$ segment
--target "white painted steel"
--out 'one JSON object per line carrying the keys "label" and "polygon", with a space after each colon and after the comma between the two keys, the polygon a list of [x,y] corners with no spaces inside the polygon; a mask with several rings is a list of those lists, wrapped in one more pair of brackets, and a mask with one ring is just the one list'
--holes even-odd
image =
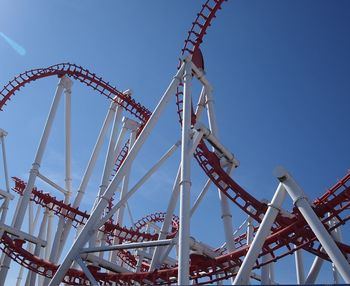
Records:
{"label": "white painted steel", "polygon": [[[17,212],[13,220],[12,226],[17,229],[21,228],[31,195],[32,189],[34,186],[47,143],[52,126],[63,91],[69,79],[65,76],[60,78],[50,110],[38,148],[36,154],[29,177],[28,182],[21,198],[18,204]],[[0,275],[0,285],[4,285],[8,270],[12,259],[8,256],[4,256],[2,261],[3,261],[1,268]]]}
{"label": "white painted steel", "polygon": [[87,253],[100,252],[117,250],[126,249],[130,249],[148,247],[152,247],[162,245],[168,245],[173,243],[173,239],[165,239],[167,240],[147,241],[143,242],[127,243],[115,245],[105,246],[99,247],[95,247],[83,248],[80,253]]}
{"label": "white painted steel", "polygon": [[212,183],[210,179],[208,179],[200,193],[196,199],[192,207],[190,213],[191,218],[192,216],[198,207],[199,205],[202,201],[205,195],[209,189],[211,184]]}
{"label": "white painted steel", "polygon": [[322,266],[324,261],[323,259],[317,256],[314,260],[307,276],[305,280],[305,284],[313,284],[315,283]]}
{"label": "white painted steel", "polygon": [[341,252],[333,239],[315,213],[311,207],[303,191],[292,177],[286,170],[280,169],[279,171],[280,173],[279,178],[281,182],[282,182],[288,193],[292,199],[294,204],[299,210],[323,247],[325,251],[328,255],[337,268],[340,274],[346,283],[350,283],[350,266],[344,256]]}
{"label": "white painted steel", "polygon": [[302,251],[301,249],[294,252],[295,259],[296,273],[297,284],[304,284],[305,280],[304,266],[303,259]]}
{"label": "white painted steel", "polygon": [[258,230],[256,234],[245,258],[234,280],[234,285],[241,285],[248,284],[249,280],[250,274],[259,255],[266,238],[270,233],[272,225],[274,222],[279,212],[279,210],[286,196],[286,192],[284,186],[280,183],[271,202]]}
{"label": "white painted steel", "polygon": [[[123,179],[120,195],[119,201],[122,201],[126,195],[128,191],[129,185],[129,178],[130,178],[132,162],[128,165],[128,170],[126,170],[126,173]],[[124,215],[125,211],[126,203],[125,203],[120,206],[120,207],[117,212],[116,219],[117,224],[119,225],[123,225],[124,219]],[[136,128],[131,131],[129,142],[129,149],[131,149],[134,143],[135,142],[137,129]],[[117,259],[117,251],[114,251],[110,253],[110,261],[116,261]],[[114,237],[113,241],[113,245],[121,243],[117,237]]]}
{"label": "white painted steel", "polygon": [[137,191],[138,191],[141,186],[154,174],[169,157],[176,151],[180,144],[180,142],[178,142],[172,146],[161,158],[134,186],[129,191],[115,206],[113,206],[109,213],[104,216],[96,225],[96,228],[100,228],[103,224],[111,218],[115,212],[119,209],[121,205],[126,203],[129,198]]}
{"label": "white painted steel", "polygon": [[[72,184],[71,171],[71,92],[72,82],[69,78],[65,84],[64,94],[65,94],[65,147],[65,182],[64,203],[69,204],[71,193]],[[59,221],[57,226],[55,235],[50,255],[50,261],[57,264],[60,254],[60,247],[62,247],[62,232],[65,222],[65,211],[63,211],[63,214],[59,216]]]}
{"label": "white painted steel", "polygon": [[[114,115],[115,109],[115,104],[116,103],[112,102],[109,108],[103,123],[96,142],[94,147],[90,158],[86,168],[79,187],[78,188],[76,196],[73,202],[72,207],[77,208],[80,204],[83,197],[85,193],[86,188],[90,180],[92,173],[94,169],[99,155],[106,135],[108,129],[112,121]],[[68,220],[64,226],[63,231],[61,237],[59,248],[60,255],[61,255],[67,240],[70,231],[72,226],[72,220]]]}
{"label": "white painted steel", "polygon": [[170,100],[172,95],[174,94],[183,74],[184,64],[183,64],[177,72],[174,78],[165,92],[162,98],[145,126],[139,136],[120,168],[113,179],[99,202],[77,238],[50,282],[50,286],[59,284],[63,279],[65,274],[75,258],[79,254],[80,250],[87,241],[89,233],[94,229],[110,199],[123,176],[130,163],[136,156],[158,120],[165,107]]}
{"label": "white painted steel", "polygon": [[5,137],[7,134],[8,133],[1,129],[0,130],[0,138],[2,147],[2,151],[3,165],[4,175],[6,190],[9,194],[10,191],[9,180],[7,164],[7,160],[5,144]]}
{"label": "white painted steel", "polygon": [[178,270],[178,281],[179,285],[189,285],[189,251],[190,223],[190,201],[191,179],[191,161],[192,157],[191,150],[191,117],[192,113],[191,96],[192,75],[191,62],[187,62],[185,65],[185,69],[183,82],[184,86],[183,105],[182,135],[181,156],[181,172],[179,186],[180,184],[180,210],[179,245]]}
{"label": "white painted steel", "polygon": [[82,257],[78,257],[77,259],[76,257],[76,261],[79,265],[90,282],[92,286],[97,286],[99,285],[97,281],[96,281],[94,277],[91,273],[87,266],[86,266],[84,262],[81,258]]}
{"label": "white painted steel", "polygon": [[66,189],[60,186],[48,178],[44,175],[42,173],[38,172],[37,177],[41,179],[44,182],[51,186],[65,195],[67,194],[67,193]]}

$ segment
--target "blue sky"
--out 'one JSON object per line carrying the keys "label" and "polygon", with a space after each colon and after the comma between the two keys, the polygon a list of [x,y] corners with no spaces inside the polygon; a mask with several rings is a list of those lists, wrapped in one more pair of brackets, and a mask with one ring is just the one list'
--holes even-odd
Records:
{"label": "blue sky", "polygon": [[[311,199],[319,196],[347,172],[350,163],[348,121],[350,79],[350,38],[350,3],[345,1],[228,1],[219,12],[204,41],[203,50],[208,78],[214,87],[214,94],[221,139],[242,163],[235,173],[236,180],[258,198],[271,199],[278,183],[271,173],[277,165],[283,165],[291,172]],[[181,47],[193,20],[200,7],[201,1],[41,1],[5,0],[1,2],[0,34],[0,83],[4,85],[17,74],[26,70],[68,61],[86,67],[122,90],[133,88],[135,98],[150,109],[154,108],[175,72]],[[0,115],[0,127],[8,131],[7,145],[10,173],[24,178],[30,167],[55,86],[57,79],[48,79],[28,86],[18,93]],[[108,105],[107,101],[75,82],[73,90],[75,129],[73,164],[76,187]],[[179,152],[145,188],[147,190],[131,201],[137,218],[156,210],[163,211],[179,158]],[[134,182],[160,154],[157,149],[165,151],[180,135],[175,113],[175,104],[171,102],[135,167]],[[194,219],[192,229],[197,239],[219,246],[223,238],[220,226],[216,191],[212,189]],[[46,153],[45,166],[48,173],[60,180],[60,167],[62,163],[63,145],[58,143],[61,133],[53,133],[52,146]],[[193,197],[197,194],[205,179],[193,162]],[[3,35],[18,43],[27,52],[22,54],[12,47]],[[244,216],[233,206],[235,228],[239,225]],[[295,282],[289,277],[285,277],[282,270],[281,282]],[[220,234],[207,233],[206,224]],[[331,282],[329,275],[324,274],[322,282]]]}

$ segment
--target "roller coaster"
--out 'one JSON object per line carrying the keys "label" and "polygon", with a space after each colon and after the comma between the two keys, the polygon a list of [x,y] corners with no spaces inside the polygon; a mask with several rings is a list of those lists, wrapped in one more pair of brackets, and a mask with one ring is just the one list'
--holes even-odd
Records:
{"label": "roller coaster", "polygon": [[[274,269],[285,255],[294,255],[296,260],[298,284],[314,284],[324,261],[332,263],[334,270],[346,283],[350,283],[350,246],[341,240],[341,228],[350,220],[350,172],[321,196],[311,201],[288,172],[282,168],[275,170],[278,186],[271,202],[264,202],[251,195],[231,177],[231,173],[239,166],[239,162],[218,138],[218,129],[214,107],[212,86],[204,71],[204,59],[200,48],[208,29],[224,4],[225,0],[206,0],[192,25],[180,54],[179,64],[173,77],[157,106],[152,112],[134,99],[130,91],[120,91],[102,78],[81,66],[69,63],[63,63],[27,71],[18,75],[1,89],[0,109],[6,113],[8,104],[23,87],[48,77],[58,77],[58,84],[27,181],[15,176],[10,180],[6,165],[5,140],[6,132],[0,129],[6,184],[6,190],[0,190],[2,199],[1,216],[1,238],[2,260],[0,274],[0,284],[4,286],[12,261],[29,270],[25,281],[26,285],[127,285],[211,284],[216,283],[249,284],[251,280],[259,281],[263,284],[275,284]],[[73,194],[71,164],[71,95],[73,82],[79,82],[105,98],[110,104],[74,200],[69,201]],[[128,208],[128,201],[177,149],[181,149],[181,160],[166,211],[146,215],[131,226],[124,226],[124,215]],[[130,188],[129,181],[135,159],[162,115],[163,110],[175,95],[177,112],[181,128],[180,139]],[[212,247],[189,236],[191,217],[212,184],[218,189],[225,238],[221,247]],[[61,186],[41,172],[40,168],[60,100],[64,95],[65,99],[65,187]],[[101,180],[91,211],[81,209],[81,203],[106,137],[110,130],[109,138]],[[208,179],[194,204],[190,206],[191,175],[190,170],[193,157]],[[240,227],[245,230],[238,235],[234,235],[230,205],[234,205],[248,217]],[[5,224],[8,208],[14,196],[9,186],[19,198],[12,224]],[[315,259],[309,272],[304,274],[301,250],[314,255]],[[57,197],[35,186],[38,179],[56,189],[63,196]],[[31,215],[32,224],[41,226],[37,231],[23,232],[24,218]],[[201,88],[197,103],[192,100],[192,81],[197,81]],[[294,206],[291,211],[285,210],[282,205],[286,196],[291,196]],[[33,215],[33,206],[37,206],[37,215]],[[73,235],[75,241],[70,245],[69,241]],[[179,211],[175,210],[179,201]]]}

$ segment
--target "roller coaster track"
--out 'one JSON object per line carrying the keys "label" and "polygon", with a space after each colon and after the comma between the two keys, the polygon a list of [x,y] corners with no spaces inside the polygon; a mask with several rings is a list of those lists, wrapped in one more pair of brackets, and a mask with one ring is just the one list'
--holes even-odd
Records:
{"label": "roller coaster track", "polygon": [[[64,63],[41,69],[32,70],[21,74],[6,85],[0,93],[3,97],[0,103],[1,110],[18,90],[33,81],[50,76],[69,76],[96,90],[101,94],[112,100],[118,99],[117,103],[141,121],[142,127],[146,124],[150,116],[151,112],[133,99],[124,94],[84,68],[68,63]],[[260,257],[271,253],[271,259],[264,262],[265,264],[276,261],[298,249],[303,249],[329,261],[328,255],[321,250],[320,244],[312,231],[298,210],[295,207],[289,217],[279,213],[270,235],[266,238]],[[209,150],[203,140],[197,147],[194,156],[205,173],[220,190],[226,196],[243,211],[259,223],[267,209],[267,205],[259,201],[247,192],[224,171],[220,164],[220,160],[217,154]],[[215,258],[191,256],[190,276],[192,281],[197,284],[212,283],[219,280],[227,279],[235,275],[234,270],[241,265],[249,247],[246,243],[247,238],[245,234],[235,238],[236,250],[229,253],[225,253]],[[313,201],[313,209],[329,232],[346,223],[350,218],[350,172],[323,195]],[[167,284],[176,283],[178,270],[176,266],[170,268],[160,269],[152,272],[126,273],[118,273],[104,272],[99,268],[90,267],[90,271],[101,285],[110,285],[114,282],[121,285],[137,283],[144,284]],[[209,26],[224,2],[219,0],[208,0],[202,7],[189,32],[182,51],[183,56],[192,55],[195,63],[200,62],[200,46]],[[52,277],[59,266],[38,258],[23,248],[24,241],[20,239],[14,239],[5,232],[1,239],[1,247],[3,251],[19,264],[43,276]],[[65,215],[74,221],[75,225],[82,224],[88,219],[88,214],[72,207],[41,191],[33,188],[33,201],[42,206],[48,208],[58,215]],[[110,235],[115,235],[115,230],[119,231],[117,235],[125,241],[153,240],[157,239],[157,235],[148,234],[140,231],[147,222],[161,220],[165,217],[159,212],[159,216],[147,217],[137,222],[134,229],[120,227],[110,222],[104,225],[104,231]],[[84,273],[75,269],[70,269],[66,274],[64,282],[71,285],[89,285]],[[182,123],[183,93],[181,84],[176,94],[178,115]],[[127,143],[123,148],[117,160],[115,169],[117,170],[125,158],[128,151]],[[26,184],[15,177],[15,190],[21,194]],[[350,254],[350,246],[339,242],[338,246],[344,254]],[[176,233],[178,225],[178,220],[173,220],[173,237]],[[260,268],[263,264],[257,260],[254,268]],[[330,226],[329,222],[335,218],[336,223]],[[195,123],[194,115],[191,122]],[[199,67],[204,68],[203,64]]]}

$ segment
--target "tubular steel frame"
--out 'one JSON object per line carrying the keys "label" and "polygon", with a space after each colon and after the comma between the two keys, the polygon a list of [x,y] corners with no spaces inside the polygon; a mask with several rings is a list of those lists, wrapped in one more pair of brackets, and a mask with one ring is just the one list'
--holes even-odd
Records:
{"label": "tubular steel frame", "polygon": [[[9,82],[1,91],[0,109],[2,110],[15,93],[27,84],[46,77],[58,76],[59,82],[27,183],[13,176],[14,186],[12,190],[21,195],[11,227],[5,224],[8,206],[13,196],[10,192],[4,139],[7,134],[4,130],[0,130],[6,190],[0,190],[2,202],[0,227],[2,256],[0,284],[4,285],[12,259],[21,265],[16,285],[21,284],[24,268],[29,270],[25,285],[57,285],[63,282],[70,285],[181,284],[199,284],[212,283],[230,279],[233,284],[248,284],[251,279],[259,280],[263,284],[275,284],[274,263],[285,256],[294,253],[296,265],[297,284],[314,283],[324,260],[332,262],[334,282],[338,284],[340,275],[346,283],[350,283],[350,269],[349,262],[350,246],[341,242],[341,227],[349,220],[350,194],[350,172],[323,195],[310,204],[305,194],[287,171],[280,169],[275,173],[279,184],[271,203],[263,203],[252,196],[231,178],[230,174],[239,164],[233,155],[219,140],[211,85],[204,75],[204,65],[200,48],[207,30],[224,0],[208,0],[203,5],[189,32],[182,51],[182,57],[177,71],[153,113],[132,98],[130,91],[121,92],[91,72],[77,65],[65,63],[22,73]],[[108,98],[111,102],[88,164],[74,200],[69,202],[72,195],[71,148],[71,101],[73,80],[79,81]],[[175,151],[181,146],[181,160],[166,213],[156,213],[145,217],[135,223],[131,228],[123,227],[124,215],[129,200]],[[133,187],[129,187],[129,176],[132,171],[132,163],[158,121],[164,109],[175,93],[181,128],[181,138],[146,173]],[[190,237],[190,220],[212,183],[218,188],[225,239],[223,247],[215,249]],[[61,186],[40,172],[40,166],[60,99],[64,93],[65,101],[65,186]],[[99,191],[90,214],[78,209],[110,126],[112,126]],[[208,178],[194,205],[190,205],[192,154]],[[235,238],[230,203],[234,204],[248,216],[240,228],[246,227],[246,232]],[[37,178],[63,193],[64,199],[59,199],[36,188],[35,183]],[[196,110],[192,109],[192,82],[196,78],[202,86]],[[306,251],[316,256],[308,275],[304,270],[302,251]],[[63,255],[63,251],[72,228],[77,228],[75,240],[68,252]],[[288,194],[296,207],[289,213],[280,207]],[[20,230],[27,211],[30,223],[28,234]],[[44,211],[38,235],[34,236],[34,227],[38,222],[40,209]],[[53,215],[58,217],[57,233],[52,237]],[[209,128],[201,124],[201,118],[206,108]],[[175,261],[169,254],[175,246],[179,258]],[[178,201],[180,201],[179,218],[173,215]],[[136,120],[123,117],[123,112],[130,113]],[[112,201],[116,192],[120,192],[118,201]],[[253,269],[261,268],[261,276]],[[34,205],[39,207],[34,215]],[[129,131],[130,139],[124,139]]]}

